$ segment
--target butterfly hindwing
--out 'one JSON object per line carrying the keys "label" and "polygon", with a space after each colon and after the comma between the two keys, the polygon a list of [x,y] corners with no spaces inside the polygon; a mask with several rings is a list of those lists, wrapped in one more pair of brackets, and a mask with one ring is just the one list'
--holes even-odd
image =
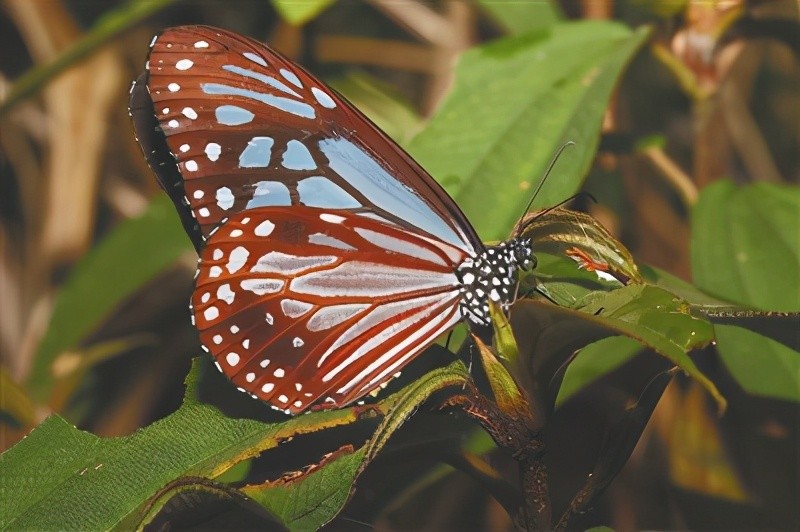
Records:
{"label": "butterfly hindwing", "polygon": [[201,340],[227,376],[240,388],[278,408],[297,413],[320,401],[340,407],[364,395],[388,379],[430,343],[460,320],[460,284],[453,270],[466,256],[454,246],[385,222],[350,212],[296,206],[292,207],[260,207],[236,214],[211,235],[201,256],[192,307]]}

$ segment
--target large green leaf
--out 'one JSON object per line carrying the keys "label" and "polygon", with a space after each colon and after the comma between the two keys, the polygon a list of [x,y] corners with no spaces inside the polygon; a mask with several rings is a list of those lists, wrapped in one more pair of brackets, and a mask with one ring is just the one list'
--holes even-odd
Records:
{"label": "large green leaf", "polygon": [[409,145],[410,153],[443,184],[466,213],[483,238],[502,239],[517,220],[557,149],[569,140],[577,145],[563,154],[537,199],[535,207],[554,205],[577,191],[592,162],[599,138],[602,119],[611,93],[624,67],[648,35],[646,31],[631,32],[626,26],[608,22],[586,21],[557,24],[547,31],[502,39],[467,51],[459,61],[454,89],[432,121]]}
{"label": "large green leaf", "polygon": [[[228,417],[216,407],[199,401],[198,386],[201,366],[196,362],[187,380],[187,391],[184,403],[178,411],[127,437],[103,438],[76,429],[58,416],[51,416],[25,439],[0,456],[0,475],[7,489],[0,490],[0,528],[49,530],[58,529],[100,530],[115,527],[126,529],[137,527],[148,513],[147,503],[163,488],[178,479],[191,476],[215,479],[234,465],[302,435],[356,422],[364,412],[384,417],[382,425],[394,430],[434,391],[453,384],[462,385],[468,376],[461,362],[431,372],[418,381],[372,406],[311,413],[281,422],[268,422]],[[301,528],[317,528],[335,515],[349,496],[355,476],[365,465],[362,459],[352,475],[338,474],[322,482],[295,483],[294,489],[304,489],[306,500],[316,503],[301,510],[297,505],[277,508],[276,514]],[[378,429],[372,439],[388,439],[387,429]],[[367,448],[365,456],[379,452],[374,443]],[[340,502],[331,506],[331,497]],[[336,467],[346,467],[345,461]]]}
{"label": "large green leaf", "polygon": [[613,336],[596,341],[580,350],[574,360],[568,365],[556,399],[556,407],[561,405],[587,385],[624,364],[642,350],[642,345],[633,339],[623,336]]}
{"label": "large green leaf", "polygon": [[334,0],[272,0],[272,4],[283,19],[290,24],[297,26],[303,25],[314,18],[325,9],[332,4]]}
{"label": "large green leaf", "polygon": [[[570,362],[572,353],[604,338],[611,336],[624,335],[665,357],[705,387],[723,410],[727,404],[714,384],[698,368],[689,355],[691,351],[708,346],[714,339],[713,325],[685,301],[658,287],[650,285],[631,285],[609,292],[595,292],[583,298],[583,306],[578,310],[529,299],[518,301],[514,306],[512,319],[523,360],[519,371],[522,377],[537,380],[540,389],[554,378],[565,363]],[[573,393],[599,371],[609,371],[612,360],[584,361],[578,366],[579,371],[584,362],[592,366],[591,375],[578,376],[578,383],[568,384],[564,393]],[[608,356],[608,348],[625,350],[619,356],[626,359],[633,346],[621,340],[601,344],[589,350],[597,352],[598,356]]]}
{"label": "large green leaf", "polygon": [[563,18],[558,7],[555,2],[546,0],[542,1],[492,0],[478,0],[478,4],[503,28],[512,34],[517,34],[546,29]]}
{"label": "large green leaf", "polygon": [[587,320],[592,321],[635,339],[670,360],[707,389],[723,409],[725,402],[716,387],[697,367],[688,354],[691,350],[708,345],[714,337],[713,327],[709,321],[693,313],[691,307],[685,301],[658,287],[646,285],[632,285],[607,293],[598,293],[581,311]]}
{"label": "large green leaf", "polygon": [[52,364],[57,355],[65,350],[73,349],[100,325],[117,306],[176,260],[181,254],[191,252],[191,246],[174,212],[174,207],[165,195],[159,195],[142,216],[121,223],[95,248],[76,265],[69,279],[58,294],[49,326],[36,354],[33,369],[27,384],[31,395],[39,401],[45,401],[52,382]]}
{"label": "large green leaf", "polygon": [[741,187],[727,181],[719,181],[703,190],[692,213],[692,228],[691,251],[693,279],[699,288],[723,298],[766,310],[800,311],[800,187],[762,183]]}
{"label": "large green leaf", "polygon": [[292,530],[308,530],[317,528],[335,517],[349,497],[358,476],[383,448],[394,433],[433,392],[449,386],[462,386],[470,378],[462,362],[455,362],[449,366],[433,370],[381,403],[385,417],[366,443],[356,450],[344,448],[325,458],[322,464],[312,466],[307,472],[259,486],[248,486],[242,491],[283,519],[284,523]]}
{"label": "large green leaf", "polygon": [[795,349],[746,329],[734,326],[717,324],[715,327],[718,351],[727,368],[744,390],[751,394],[791,401],[800,402],[800,353],[796,344]]}

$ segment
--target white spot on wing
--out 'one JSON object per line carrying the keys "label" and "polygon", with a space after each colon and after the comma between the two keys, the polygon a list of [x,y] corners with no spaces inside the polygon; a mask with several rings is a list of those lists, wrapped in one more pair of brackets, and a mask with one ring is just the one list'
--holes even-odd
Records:
{"label": "white spot on wing", "polygon": [[176,69],[183,71],[190,69],[193,66],[194,62],[188,59],[180,59],[176,64]]}
{"label": "white spot on wing", "polygon": [[205,150],[204,150],[209,160],[213,162],[218,160],[221,153],[221,146],[217,143],[211,142],[206,145]]}
{"label": "white spot on wing", "polygon": [[208,321],[210,321],[214,320],[219,317],[219,313],[218,309],[214,306],[213,306],[206,308],[203,314],[204,318]]}
{"label": "white spot on wing", "polygon": [[235,297],[235,293],[231,290],[230,285],[226,283],[220,286],[217,291],[217,298],[229,304],[233,302]]}
{"label": "white spot on wing", "polygon": [[345,219],[344,217],[328,213],[320,213],[320,219],[326,222],[338,224],[342,223]]}
{"label": "white spot on wing", "polygon": [[276,251],[272,251],[260,257],[255,265],[251,268],[250,272],[267,273],[279,273],[285,275],[296,274],[309,269],[334,263],[338,260],[336,256],[296,256],[282,253]]}
{"label": "white spot on wing", "polygon": [[305,302],[291,299],[283,299],[281,302],[281,308],[283,312],[287,317],[294,318],[299,317],[305,314],[313,308],[313,305]]}
{"label": "white spot on wing", "polygon": [[344,250],[353,250],[357,249],[338,239],[323,233],[314,233],[309,236],[308,241],[312,244],[322,245]]}
{"label": "white spot on wing", "polygon": [[173,83],[168,84],[168,87],[167,87],[170,92],[175,92],[179,91],[181,87],[180,86],[179,84],[173,82]]}
{"label": "white spot on wing", "polygon": [[266,220],[262,222],[255,228],[254,233],[256,236],[265,237],[270,235],[276,226],[269,220]]}
{"label": "white spot on wing", "polygon": [[240,270],[244,265],[249,256],[249,252],[244,246],[238,246],[231,251],[226,267],[231,274],[232,274]]}
{"label": "white spot on wing", "polygon": [[279,291],[284,287],[284,280],[268,279],[259,279],[246,279],[240,282],[240,287],[244,290],[250,291],[257,295],[263,295],[269,293],[275,293]]}
{"label": "white spot on wing", "polygon": [[226,355],[226,362],[231,366],[235,366],[239,363],[240,359],[240,357],[237,353],[231,352]]}
{"label": "white spot on wing", "polygon": [[268,65],[266,61],[260,56],[254,53],[250,52],[244,52],[242,55],[246,58],[252,61],[265,67],[269,66]]}
{"label": "white spot on wing", "polygon": [[344,304],[325,307],[321,308],[311,316],[308,322],[307,327],[309,331],[315,332],[329,329],[338,325],[364,310],[369,308],[370,304]]}
{"label": "white spot on wing", "polygon": [[317,101],[324,107],[331,109],[336,107],[336,103],[327,93],[316,87],[312,87],[311,91]]}
{"label": "white spot on wing", "polygon": [[194,43],[194,48],[207,48],[210,46],[209,45],[206,41],[202,40],[201,40]]}
{"label": "white spot on wing", "polygon": [[216,200],[217,204],[221,209],[225,210],[229,210],[234,204],[235,199],[230,188],[226,187],[219,187],[216,192]]}
{"label": "white spot on wing", "polygon": [[283,68],[279,71],[282,77],[294,85],[299,88],[303,88],[302,84],[299,79],[295,73],[289,70]]}

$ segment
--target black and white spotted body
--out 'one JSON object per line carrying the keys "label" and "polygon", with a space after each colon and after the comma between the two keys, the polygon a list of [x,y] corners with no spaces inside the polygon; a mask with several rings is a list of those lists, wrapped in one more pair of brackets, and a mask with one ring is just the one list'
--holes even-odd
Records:
{"label": "black and white spotted body", "polygon": [[496,302],[505,310],[513,301],[514,296],[515,274],[520,269],[528,270],[534,266],[534,261],[530,239],[516,238],[488,248],[479,255],[465,259],[457,268],[456,275],[461,284],[461,290],[464,295],[460,307],[462,316],[479,325],[490,325],[489,300]]}

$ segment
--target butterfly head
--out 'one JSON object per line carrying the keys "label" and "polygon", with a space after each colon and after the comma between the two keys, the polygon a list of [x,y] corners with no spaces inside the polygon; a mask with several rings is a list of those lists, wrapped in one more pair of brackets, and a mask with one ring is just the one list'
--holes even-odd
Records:
{"label": "butterfly head", "polygon": [[536,267],[537,263],[536,257],[533,253],[530,238],[516,238],[511,241],[508,244],[512,251],[517,268],[526,271],[531,271]]}

